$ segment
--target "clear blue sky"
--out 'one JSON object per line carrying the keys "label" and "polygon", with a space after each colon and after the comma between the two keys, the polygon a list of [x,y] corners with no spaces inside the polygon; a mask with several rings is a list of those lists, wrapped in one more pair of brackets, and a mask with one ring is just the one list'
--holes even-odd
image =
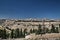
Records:
{"label": "clear blue sky", "polygon": [[57,19],[59,18],[60,20],[60,0],[0,0],[0,18],[56,18],[54,19],[58,18]]}

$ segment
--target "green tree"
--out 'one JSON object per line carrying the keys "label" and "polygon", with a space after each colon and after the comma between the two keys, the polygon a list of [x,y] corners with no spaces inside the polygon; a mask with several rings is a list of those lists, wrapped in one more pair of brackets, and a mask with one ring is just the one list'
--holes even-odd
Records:
{"label": "green tree", "polygon": [[43,30],[43,34],[47,33],[46,32],[46,27],[42,27],[44,28],[41,30]]}
{"label": "green tree", "polygon": [[33,29],[33,33],[35,33],[35,29]]}
{"label": "green tree", "polygon": [[3,31],[2,29],[2,38],[5,39],[7,38],[6,34],[6,30],[5,27]]}
{"label": "green tree", "polygon": [[42,31],[41,26],[39,23],[38,30],[36,33],[37,34],[41,34]]}
{"label": "green tree", "polygon": [[59,33],[58,27],[56,27],[56,33]]}
{"label": "green tree", "polygon": [[27,35],[27,29],[24,29],[23,34],[23,36],[24,38],[26,33]]}
{"label": "green tree", "polygon": [[49,33],[49,29],[47,27],[46,29],[46,33]]}
{"label": "green tree", "polygon": [[59,27],[60,29],[60,25],[59,23]]}
{"label": "green tree", "polygon": [[7,31],[6,35],[8,39],[9,37],[9,33]]}
{"label": "green tree", "polygon": [[3,34],[2,35],[2,30],[0,28],[0,38],[1,38]]}
{"label": "green tree", "polygon": [[51,32],[54,33],[56,32],[55,29],[54,25],[52,24]]}
{"label": "green tree", "polygon": [[14,29],[12,29],[11,32],[10,36],[11,34],[11,38],[14,38]]}
{"label": "green tree", "polygon": [[21,27],[20,32],[20,38],[24,37],[23,36],[23,32]]}
{"label": "green tree", "polygon": [[30,29],[30,33],[33,33],[33,31],[34,30]]}
{"label": "green tree", "polygon": [[15,35],[17,39],[18,38],[20,37],[19,33],[20,34],[19,28],[18,27],[15,31]]}

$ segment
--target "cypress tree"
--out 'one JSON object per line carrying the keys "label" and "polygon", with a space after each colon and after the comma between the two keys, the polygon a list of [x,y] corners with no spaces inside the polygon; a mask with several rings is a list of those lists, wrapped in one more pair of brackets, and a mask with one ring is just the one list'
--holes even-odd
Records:
{"label": "cypress tree", "polygon": [[15,32],[16,36],[16,38],[19,38],[19,28],[17,28]]}
{"label": "cypress tree", "polygon": [[33,31],[34,30],[30,29],[30,33],[33,33]]}
{"label": "cypress tree", "polygon": [[6,34],[6,30],[5,28],[2,32],[2,38],[5,39],[7,38]]}
{"label": "cypress tree", "polygon": [[11,38],[14,38],[14,29],[12,29],[11,32]]}
{"label": "cypress tree", "polygon": [[23,34],[23,36],[24,38],[26,33],[27,35],[27,29],[24,29]]}
{"label": "cypress tree", "polygon": [[42,31],[41,26],[39,23],[38,32],[36,33],[41,34]]}
{"label": "cypress tree", "polygon": [[55,28],[53,24],[52,25],[51,32],[54,33],[55,33]]}
{"label": "cypress tree", "polygon": [[1,38],[3,34],[2,35],[2,30],[0,28],[0,38]]}
{"label": "cypress tree", "polygon": [[23,37],[22,27],[20,30],[20,38]]}
{"label": "cypress tree", "polygon": [[58,28],[57,26],[56,29],[56,33],[59,33]]}

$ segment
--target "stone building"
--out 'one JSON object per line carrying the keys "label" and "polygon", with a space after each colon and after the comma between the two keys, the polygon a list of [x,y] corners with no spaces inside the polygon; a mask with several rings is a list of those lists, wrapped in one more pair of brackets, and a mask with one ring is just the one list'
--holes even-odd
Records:
{"label": "stone building", "polygon": [[53,24],[54,26],[59,28],[60,31],[60,20],[48,19],[35,19],[29,18],[31,19],[25,19],[13,20],[6,20],[4,23],[5,28],[6,27],[10,27],[12,29],[20,28],[21,30],[21,28],[26,29],[24,28],[31,29],[38,29],[38,26],[41,25],[41,27],[45,27],[51,29],[51,25]]}

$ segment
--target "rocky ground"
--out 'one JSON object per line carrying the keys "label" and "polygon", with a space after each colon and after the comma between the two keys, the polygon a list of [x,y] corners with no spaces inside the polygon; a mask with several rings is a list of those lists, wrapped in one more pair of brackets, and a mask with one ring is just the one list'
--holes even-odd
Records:
{"label": "rocky ground", "polygon": [[0,39],[1,40],[60,40],[60,38],[55,38],[43,39],[26,39],[22,38],[24,39]]}
{"label": "rocky ground", "polygon": [[31,37],[29,38],[18,38],[14,39],[16,38],[10,39],[0,39],[1,40],[60,40],[60,33],[53,33],[49,34],[45,34],[41,36],[42,35],[31,35],[27,37]]}
{"label": "rocky ground", "polygon": [[16,39],[0,39],[1,40],[27,40],[23,38],[18,38]]}

